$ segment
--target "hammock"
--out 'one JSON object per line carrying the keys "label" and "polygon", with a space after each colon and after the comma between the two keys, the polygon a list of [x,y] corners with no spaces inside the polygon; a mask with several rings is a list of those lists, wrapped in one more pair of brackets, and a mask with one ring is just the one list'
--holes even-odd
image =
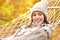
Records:
{"label": "hammock", "polygon": [[[29,11],[19,17],[18,17],[14,20],[13,20],[8,23],[1,26],[0,27],[1,27],[0,30],[0,37],[5,38],[3,37],[7,37],[14,34],[16,30],[22,26],[23,25],[29,26],[31,22],[31,16],[30,9]],[[59,21],[57,20],[60,20],[60,11],[59,0],[53,0],[55,1],[51,0],[48,0],[49,5],[48,10],[48,12],[50,16],[48,19],[49,23],[55,24],[53,23],[57,24]],[[52,1],[53,1],[53,2],[52,3]]]}

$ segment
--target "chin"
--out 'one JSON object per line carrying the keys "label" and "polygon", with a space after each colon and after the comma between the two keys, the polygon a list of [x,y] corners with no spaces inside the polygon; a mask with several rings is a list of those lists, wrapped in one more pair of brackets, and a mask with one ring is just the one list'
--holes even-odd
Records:
{"label": "chin", "polygon": [[37,23],[37,25],[41,25],[41,23]]}

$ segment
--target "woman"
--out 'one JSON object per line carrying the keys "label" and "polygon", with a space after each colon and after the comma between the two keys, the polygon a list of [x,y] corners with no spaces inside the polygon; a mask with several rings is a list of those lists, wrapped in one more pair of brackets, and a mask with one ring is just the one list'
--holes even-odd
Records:
{"label": "woman", "polygon": [[46,3],[41,1],[42,2],[37,2],[39,3],[35,4],[35,6],[30,10],[32,14],[31,13],[32,23],[28,28],[27,26],[23,26],[17,30],[15,34],[5,39],[1,39],[4,40],[48,40],[50,34],[51,34],[53,26],[48,23],[47,18],[47,4]]}

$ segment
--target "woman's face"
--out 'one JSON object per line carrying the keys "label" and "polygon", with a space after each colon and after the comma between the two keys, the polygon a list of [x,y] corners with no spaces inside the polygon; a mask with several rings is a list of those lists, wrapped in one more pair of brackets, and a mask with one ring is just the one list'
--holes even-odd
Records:
{"label": "woman's face", "polygon": [[33,23],[36,25],[41,25],[44,21],[44,17],[43,13],[39,11],[35,11],[34,13],[33,11],[32,18],[33,16],[32,20],[33,18]]}

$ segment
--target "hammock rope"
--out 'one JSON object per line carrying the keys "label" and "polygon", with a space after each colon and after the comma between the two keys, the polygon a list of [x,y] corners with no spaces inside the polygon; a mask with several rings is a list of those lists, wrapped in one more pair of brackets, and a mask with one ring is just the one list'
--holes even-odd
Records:
{"label": "hammock rope", "polygon": [[[10,21],[10,22],[1,26],[0,27],[0,37],[4,37],[2,38],[7,37],[14,34],[17,29],[24,25],[28,26],[31,22],[31,16],[30,9],[29,11],[19,17],[18,17],[14,20]],[[60,21],[56,21],[59,20],[60,20],[60,11],[59,0],[55,0],[53,1],[54,0],[49,0],[48,3],[49,3],[48,12],[50,16],[48,20],[50,23],[54,23],[56,24],[57,23],[60,22]],[[56,23],[55,23],[55,22],[56,22]]]}

